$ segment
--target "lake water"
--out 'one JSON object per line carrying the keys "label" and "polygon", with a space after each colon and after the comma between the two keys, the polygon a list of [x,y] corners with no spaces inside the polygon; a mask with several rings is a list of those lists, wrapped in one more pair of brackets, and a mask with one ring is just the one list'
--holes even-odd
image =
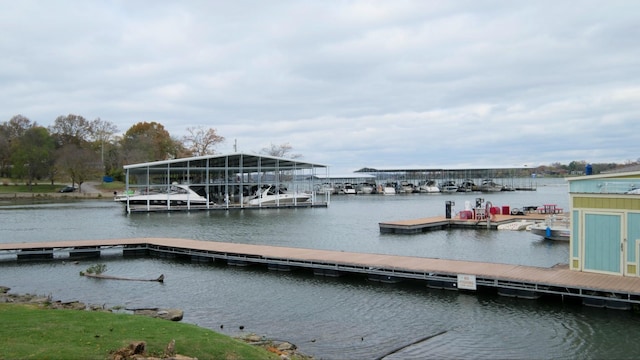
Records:
{"label": "lake water", "polygon": [[[184,322],[194,323],[226,334],[254,333],[293,342],[305,353],[324,359],[375,359],[413,343],[385,359],[462,358],[522,359],[637,358],[640,347],[635,335],[640,329],[639,317],[630,312],[589,308],[577,304],[511,299],[492,294],[472,294],[430,289],[416,283],[379,284],[354,276],[335,279],[314,276],[306,272],[272,272],[260,267],[239,268],[222,265],[207,265],[148,258],[134,259],[109,256],[75,264],[61,260],[33,263],[0,262],[0,285],[9,286],[16,293],[50,294],[56,299],[65,301],[76,300],[109,306],[181,308],[185,311]],[[25,242],[138,237],[176,237],[203,240],[494,262],[548,267],[568,261],[568,244],[548,241],[527,232],[484,230],[447,230],[412,235],[380,234],[378,222],[444,215],[446,201],[455,201],[455,211],[463,210],[466,201],[474,205],[476,197],[481,197],[497,206],[519,207],[549,203],[568,209],[567,187],[564,181],[539,180],[538,190],[484,194],[418,194],[404,195],[332,196],[330,207],[307,209],[276,209],[177,213],[125,214],[121,205],[108,201],[81,201],[58,203],[0,204],[1,242]],[[109,275],[156,278],[161,272],[166,278],[164,284],[133,282],[103,281],[80,277],[78,272],[97,262],[106,263]]]}

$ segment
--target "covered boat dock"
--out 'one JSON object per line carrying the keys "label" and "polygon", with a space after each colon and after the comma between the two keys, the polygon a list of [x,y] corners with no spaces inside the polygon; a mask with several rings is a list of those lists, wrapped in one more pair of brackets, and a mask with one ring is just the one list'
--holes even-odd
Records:
{"label": "covered boat dock", "polygon": [[[233,153],[224,155],[211,155],[134,164],[124,166],[126,187],[124,194],[118,197],[125,204],[126,212],[135,212],[231,209],[240,208],[328,206],[328,195],[313,191],[319,175],[328,175],[328,165],[306,162],[295,159],[283,158],[264,155],[240,153]],[[128,200],[132,195],[156,192],[169,194],[174,184],[186,185],[201,197],[207,199],[205,203],[187,200],[178,205],[169,201],[165,201],[159,204],[150,202],[134,204]],[[249,205],[247,200],[268,185],[287,192],[311,194],[310,200],[302,202]]]}

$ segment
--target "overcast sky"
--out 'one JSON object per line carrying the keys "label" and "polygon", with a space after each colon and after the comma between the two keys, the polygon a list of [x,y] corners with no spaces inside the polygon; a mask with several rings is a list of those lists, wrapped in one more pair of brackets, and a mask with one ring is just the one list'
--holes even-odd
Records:
{"label": "overcast sky", "polygon": [[122,133],[139,121],[162,123],[174,138],[184,136],[188,127],[214,128],[227,140],[215,150],[225,153],[235,150],[252,153],[274,144],[289,143],[306,161],[330,165],[332,173],[350,172],[365,167],[532,166],[579,160],[596,163],[636,161],[640,156],[640,1],[395,1],[155,1],[16,1],[0,0],[0,122],[19,114],[47,127],[60,115],[76,114],[92,120],[98,117],[116,124]]}

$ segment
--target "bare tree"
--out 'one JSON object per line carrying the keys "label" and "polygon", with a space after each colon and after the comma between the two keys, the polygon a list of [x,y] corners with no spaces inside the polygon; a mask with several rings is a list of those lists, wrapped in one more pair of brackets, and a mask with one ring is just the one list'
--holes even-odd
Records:
{"label": "bare tree", "polygon": [[290,154],[293,148],[289,143],[285,143],[278,145],[271,143],[269,147],[263,148],[260,153],[263,154],[276,157],[284,157],[293,159],[302,158],[302,154]]}
{"label": "bare tree", "polygon": [[183,137],[184,146],[195,156],[211,155],[215,154],[214,147],[225,140],[225,138],[217,134],[216,129],[210,128],[205,130],[203,127],[188,127],[187,130],[189,134]]}
{"label": "bare tree", "polygon": [[88,148],[79,146],[75,144],[67,144],[58,150],[56,166],[61,173],[69,177],[73,184],[78,184],[80,192],[82,184],[87,180],[91,179],[99,175],[102,169],[99,156],[96,152]]}
{"label": "bare tree", "polygon": [[112,123],[108,121],[103,120],[98,117],[92,121],[91,120],[90,126],[91,136],[96,146],[100,146],[101,160],[104,169],[105,167],[105,143],[108,143],[112,138],[114,134],[118,132],[117,126]]}

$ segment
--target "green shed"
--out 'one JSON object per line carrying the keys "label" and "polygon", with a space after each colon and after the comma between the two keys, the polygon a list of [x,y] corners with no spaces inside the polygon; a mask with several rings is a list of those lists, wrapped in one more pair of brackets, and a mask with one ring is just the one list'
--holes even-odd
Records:
{"label": "green shed", "polygon": [[640,171],[633,172],[614,173],[568,178],[569,186],[571,221],[570,252],[570,268],[573,270],[635,277],[639,276],[640,242]]}

